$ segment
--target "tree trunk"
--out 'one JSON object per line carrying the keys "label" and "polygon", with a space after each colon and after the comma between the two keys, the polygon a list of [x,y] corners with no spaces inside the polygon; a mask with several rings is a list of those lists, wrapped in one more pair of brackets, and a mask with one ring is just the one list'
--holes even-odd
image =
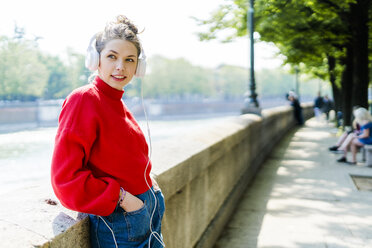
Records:
{"label": "tree trunk", "polygon": [[371,0],[357,0],[356,4],[351,4],[350,15],[352,36],[353,56],[353,61],[352,80],[353,84],[351,101],[353,106],[358,106],[368,108],[368,94],[369,72],[368,47],[368,12]]}
{"label": "tree trunk", "polygon": [[342,111],[341,90],[337,87],[336,82],[336,74],[335,70],[336,64],[336,60],[334,56],[328,55],[327,56],[328,66],[329,80],[331,84],[334,104],[334,109],[336,112],[337,113],[338,111]]}
{"label": "tree trunk", "polygon": [[349,43],[346,47],[346,58],[344,58],[343,64],[345,65],[344,69],[342,73],[341,83],[342,91],[342,104],[343,122],[343,126],[351,126],[352,120],[352,103],[351,99],[352,97],[353,81],[352,83],[353,75],[353,49],[352,44]]}

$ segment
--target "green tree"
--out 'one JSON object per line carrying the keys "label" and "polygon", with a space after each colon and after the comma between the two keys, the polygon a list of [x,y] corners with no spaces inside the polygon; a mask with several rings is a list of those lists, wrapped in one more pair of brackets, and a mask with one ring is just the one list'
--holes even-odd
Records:
{"label": "green tree", "polygon": [[44,87],[45,87],[49,75],[46,66],[40,61],[38,48],[36,43],[18,36],[13,39],[3,36],[0,39],[0,99],[7,100],[32,100],[42,96]]}
{"label": "green tree", "polygon": [[67,68],[64,64],[59,57],[55,56],[45,55],[41,55],[41,59],[43,63],[47,68],[49,72],[48,82],[44,89],[43,98],[48,99],[55,99],[62,98],[66,97],[71,90],[71,85],[68,79],[68,72]]}
{"label": "green tree", "polygon": [[[342,102],[345,119],[345,123],[349,125],[351,105],[367,106],[368,68],[369,63],[368,58],[368,25],[371,6],[371,0],[299,0],[295,1],[279,0],[255,0],[256,30],[261,34],[261,40],[273,42],[277,45],[281,53],[286,56],[286,63],[300,67],[304,72],[311,73],[317,77],[328,78],[332,85],[334,97],[337,102]],[[233,35],[226,39],[230,40],[235,37],[246,35],[247,11],[247,1],[235,0],[230,0],[227,4],[221,5],[219,9],[213,13],[211,18],[205,21],[199,21],[200,25],[205,25],[209,27],[207,32],[200,34],[200,39],[215,39],[217,32],[234,29]],[[235,15],[231,15],[230,10],[234,10]],[[342,96],[338,96],[341,88]]]}
{"label": "green tree", "polygon": [[[177,59],[170,59],[160,56],[154,56],[148,59],[148,72],[144,80],[142,80],[145,98],[154,98],[166,100],[198,100],[206,98],[232,99],[241,98],[246,88],[247,80],[247,73],[246,69],[240,67],[228,65],[221,65],[214,69],[197,66],[193,65],[186,60],[181,58]],[[141,92],[140,84],[138,79],[134,78],[132,83],[126,86],[126,92],[125,96],[130,97],[139,96]]]}
{"label": "green tree", "polygon": [[172,60],[159,56],[155,56],[150,58],[148,64],[149,71],[144,81],[145,86],[144,91],[144,95],[147,97],[155,97],[153,98],[165,97],[179,99],[186,99],[201,96],[210,96],[214,94],[214,90],[212,84],[212,71],[201,67],[194,66],[189,62],[184,59],[176,59]]}
{"label": "green tree", "polygon": [[[329,80],[333,88],[333,95],[337,104],[339,101],[339,95],[341,70],[336,69],[336,58],[344,55],[343,49],[349,35],[347,29],[338,15],[333,8],[326,8],[322,6],[316,1],[279,1],[271,2],[268,6],[264,1],[258,0],[255,6],[257,10],[256,16],[257,22],[256,28],[261,34],[261,40],[274,42],[286,58],[285,63],[290,64],[298,68],[304,73],[311,74],[324,80]],[[339,1],[340,6],[347,8],[347,2]],[[339,69],[344,67],[337,67]]]}
{"label": "green tree", "polygon": [[240,98],[244,95],[242,93],[246,91],[247,87],[248,77],[248,71],[244,68],[235,66],[227,65],[221,65],[215,69],[215,74],[214,87],[218,97],[226,99],[235,99]]}
{"label": "green tree", "polygon": [[368,11],[371,7],[371,0],[355,0],[334,1],[324,0],[312,1],[308,0],[298,1],[275,1],[268,6],[264,0],[258,0],[256,5],[258,10],[258,23],[257,28],[264,40],[273,41],[287,58],[287,62],[291,64],[305,64],[301,68],[306,72],[318,77],[329,79],[332,86],[333,96],[336,102],[336,108],[342,110],[344,114],[344,124],[351,125],[351,112],[352,106],[357,105],[368,107],[367,96],[369,79],[368,72]]}
{"label": "green tree", "polygon": [[67,69],[68,79],[70,86],[70,91],[85,84],[87,84],[88,79],[91,74],[91,73],[85,66],[85,55],[79,53],[75,51],[71,48],[67,48]]}
{"label": "green tree", "polygon": [[44,98],[49,99],[53,99],[64,98],[73,90],[83,85],[88,83],[88,79],[91,73],[86,69],[84,64],[85,56],[76,52],[72,49],[68,48],[66,52],[67,56],[67,61],[63,62],[59,57],[55,56],[46,55],[42,56],[42,60],[49,70],[49,74],[48,83],[44,90]]}

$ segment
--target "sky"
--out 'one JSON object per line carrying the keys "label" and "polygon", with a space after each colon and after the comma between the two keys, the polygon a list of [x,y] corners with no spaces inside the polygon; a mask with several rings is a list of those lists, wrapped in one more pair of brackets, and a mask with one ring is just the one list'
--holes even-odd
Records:
{"label": "sky", "polygon": [[[92,36],[104,28],[105,24],[120,14],[124,14],[135,23],[140,30],[144,29],[143,33],[139,35],[147,57],[158,55],[173,59],[178,58],[184,58],[196,65],[212,68],[222,64],[236,65],[249,68],[249,42],[247,38],[240,38],[231,43],[222,43],[218,41],[201,42],[195,33],[202,30],[191,17],[195,17],[206,20],[210,15],[225,0],[160,0],[156,1],[146,0],[106,0],[102,1],[92,0],[66,0],[62,1],[50,0],[13,0],[3,4],[0,10],[0,35],[12,36],[15,24],[24,28],[28,37],[41,36],[39,43],[40,48],[50,54],[63,57],[66,53],[66,48],[70,47],[80,53],[84,54]],[[258,42],[255,46],[255,65],[256,69],[265,68],[275,68],[280,66],[281,60],[276,56],[277,50],[274,46]]]}

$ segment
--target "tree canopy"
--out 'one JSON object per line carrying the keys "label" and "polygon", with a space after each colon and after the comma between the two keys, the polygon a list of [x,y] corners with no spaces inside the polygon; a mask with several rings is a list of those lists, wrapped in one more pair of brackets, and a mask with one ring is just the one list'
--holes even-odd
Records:
{"label": "tree canopy", "polygon": [[[358,105],[368,108],[368,101],[367,90],[369,82],[369,61],[368,57],[370,53],[369,44],[369,28],[371,12],[371,0],[295,0],[291,1],[285,0],[256,0],[254,4],[255,16],[255,29],[259,34],[261,41],[274,43],[279,49],[281,54],[285,56],[285,63],[300,68],[301,72],[310,74],[314,77],[330,80],[337,109],[343,111],[345,124],[350,124],[352,106]],[[222,5],[206,20],[197,20],[199,24],[207,27],[207,31],[199,34],[200,40],[218,39],[228,41],[236,37],[247,35],[247,18],[248,2],[241,0],[227,0],[226,4]],[[223,38],[219,38],[218,34],[222,34]]]}

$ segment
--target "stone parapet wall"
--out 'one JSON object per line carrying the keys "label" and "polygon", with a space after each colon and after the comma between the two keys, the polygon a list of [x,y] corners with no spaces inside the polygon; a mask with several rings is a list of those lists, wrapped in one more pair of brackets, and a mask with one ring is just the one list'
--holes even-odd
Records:
{"label": "stone parapet wall", "polygon": [[62,106],[63,100],[42,100],[44,101],[26,102],[14,102],[4,103],[0,104],[0,126],[13,125],[19,125],[21,128],[23,124],[32,123],[36,126],[57,125],[58,121],[58,117]]}
{"label": "stone parapet wall", "polygon": [[[262,111],[262,117],[249,114],[243,115],[233,118],[228,121],[205,128],[192,135],[186,136],[181,139],[158,142],[153,146],[153,172],[158,175],[157,180],[164,193],[166,204],[166,211],[163,223],[163,234],[165,242],[168,248],[212,247],[234,210],[237,202],[262,163],[277,143],[295,124],[291,107],[283,106]],[[78,247],[89,247],[88,235],[82,235],[87,229],[88,222],[86,220],[75,225],[46,244],[42,247],[67,247],[66,244],[86,244]],[[312,104],[303,104],[304,120],[313,116]],[[59,244],[63,239],[63,245]]]}
{"label": "stone parapet wall", "polygon": [[0,108],[0,124],[9,124],[31,122],[37,122],[37,106],[35,103],[34,105],[24,106],[19,107],[19,106],[10,107],[6,107]]}

